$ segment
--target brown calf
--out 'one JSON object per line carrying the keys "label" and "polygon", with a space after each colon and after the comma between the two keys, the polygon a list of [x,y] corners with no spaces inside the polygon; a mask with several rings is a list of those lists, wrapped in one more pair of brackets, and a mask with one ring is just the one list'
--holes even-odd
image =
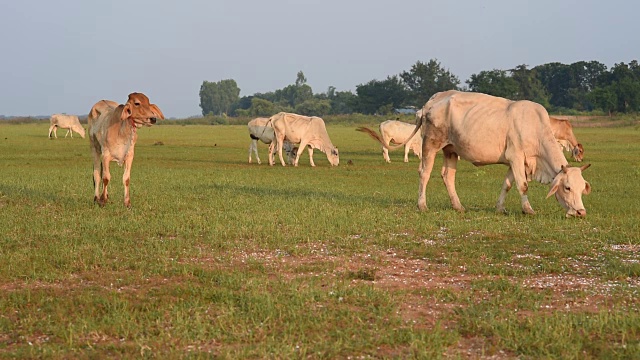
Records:
{"label": "brown calf", "polygon": [[[124,164],[123,182],[124,186],[124,204],[127,208],[131,206],[129,191],[130,172],[134,155],[134,149],[137,138],[137,129],[143,126],[151,126],[159,119],[165,119],[162,111],[154,104],[150,104],[147,96],[141,93],[130,93],[126,104],[120,106],[115,102],[107,100],[101,100],[93,106],[88,116],[88,129],[94,167],[93,176],[95,190],[94,199],[100,206],[104,206],[108,199],[108,185],[110,181],[109,163],[114,160],[120,165]],[[102,194],[100,194],[100,183],[102,183]]]}

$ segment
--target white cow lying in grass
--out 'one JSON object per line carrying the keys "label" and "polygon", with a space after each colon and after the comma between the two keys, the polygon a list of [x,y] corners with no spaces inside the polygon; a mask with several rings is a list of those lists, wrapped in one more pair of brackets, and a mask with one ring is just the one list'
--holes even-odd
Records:
{"label": "white cow lying in grass", "polygon": [[[275,151],[274,134],[273,128],[269,122],[269,118],[255,118],[248,123],[248,129],[250,134],[251,140],[249,148],[249,158],[248,162],[252,164],[252,153],[254,151],[258,164],[262,164],[258,154],[258,139],[264,143],[269,145],[269,153],[271,154]],[[285,141],[283,146],[287,154],[289,164],[292,164],[297,152],[297,147],[294,147],[289,141]]]}

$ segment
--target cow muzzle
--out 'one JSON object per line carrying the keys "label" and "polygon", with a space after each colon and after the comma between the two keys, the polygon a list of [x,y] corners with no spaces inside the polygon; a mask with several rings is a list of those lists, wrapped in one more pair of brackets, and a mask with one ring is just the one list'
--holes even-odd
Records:
{"label": "cow muzzle", "polygon": [[150,118],[149,121],[151,124],[156,124],[157,120],[157,118],[153,117],[154,118]]}
{"label": "cow muzzle", "polygon": [[579,209],[577,210],[571,210],[567,212],[565,216],[568,218],[570,217],[574,217],[585,218],[587,213],[586,210],[587,209]]}

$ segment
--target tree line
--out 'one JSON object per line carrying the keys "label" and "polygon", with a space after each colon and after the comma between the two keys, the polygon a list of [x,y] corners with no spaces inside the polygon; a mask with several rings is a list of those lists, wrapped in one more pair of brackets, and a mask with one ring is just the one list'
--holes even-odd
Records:
{"label": "tree line", "polygon": [[274,91],[239,97],[240,89],[233,78],[216,82],[203,81],[200,90],[200,105],[203,115],[254,116],[268,116],[281,111],[317,116],[358,113],[365,114],[388,114],[399,108],[422,107],[431,96],[439,91],[454,90],[480,92],[515,100],[530,100],[541,104],[554,113],[588,112],[617,113],[632,113],[640,111],[640,65],[637,60],[616,64],[610,69],[598,61],[580,61],[568,65],[557,62],[549,63],[531,68],[524,64],[505,70],[494,69],[474,74],[462,86],[458,77],[442,66],[436,58],[425,63],[418,61],[408,70],[381,80],[373,80],[356,86],[355,93],[351,91],[339,91],[331,85],[324,93],[314,93],[302,71],[298,71],[295,83]]}

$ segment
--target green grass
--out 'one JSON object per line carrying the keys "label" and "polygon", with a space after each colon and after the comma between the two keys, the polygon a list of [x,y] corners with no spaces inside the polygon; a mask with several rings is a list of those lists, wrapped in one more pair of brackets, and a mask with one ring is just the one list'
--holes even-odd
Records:
{"label": "green grass", "polygon": [[263,165],[247,164],[249,139],[245,126],[165,125],[140,130],[131,179],[132,210],[123,207],[122,168],[113,165],[109,204],[103,209],[93,204],[92,165],[87,138],[47,140],[47,124],[0,125],[0,357],[91,358],[95,357],[348,358],[475,358],[483,356],[537,358],[640,358],[640,219],[638,212],[640,161],[640,130],[636,127],[574,129],[586,149],[585,160],[593,165],[583,175],[591,183],[593,192],[583,198],[588,214],[585,219],[566,219],[555,199],[544,199],[549,187],[534,182],[528,196],[537,215],[522,216],[516,191],[508,195],[506,216],[493,210],[507,168],[497,165],[478,168],[461,161],[457,179],[458,194],[467,211],[463,215],[452,210],[436,164],[427,192],[428,212],[417,212],[418,159],[403,164],[401,151],[391,152],[392,164],[384,163],[379,146],[349,125],[328,125],[328,132],[341,153],[341,166],[330,167],[325,155],[316,151],[316,168],[311,168],[305,153],[298,168],[266,165],[266,145],[259,146]]}

